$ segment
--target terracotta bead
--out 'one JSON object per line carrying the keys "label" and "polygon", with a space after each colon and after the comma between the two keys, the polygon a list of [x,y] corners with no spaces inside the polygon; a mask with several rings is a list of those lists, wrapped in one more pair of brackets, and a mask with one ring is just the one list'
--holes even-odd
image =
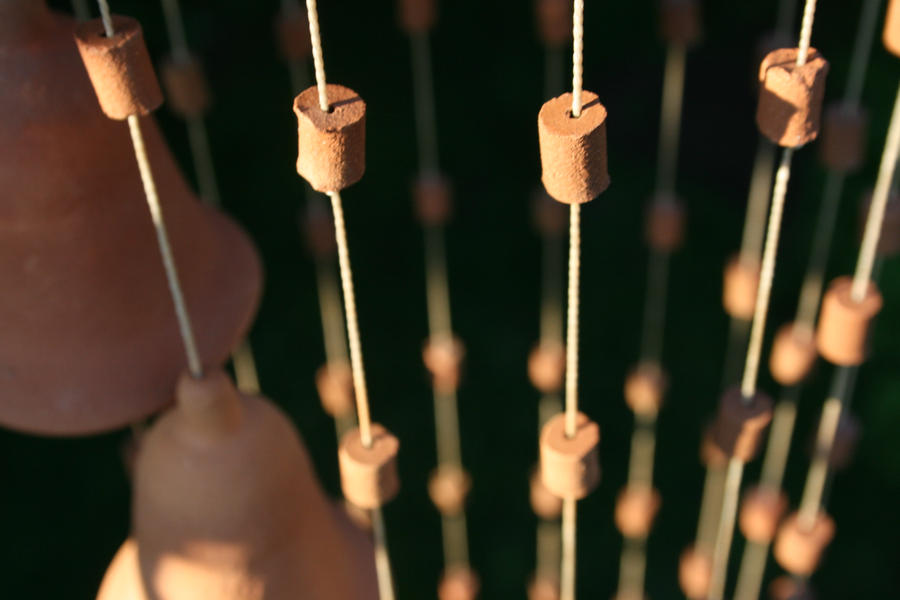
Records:
{"label": "terracotta bead", "polygon": [[815,363],[817,356],[814,332],[808,328],[792,322],[780,327],[775,337],[772,347],[769,364],[772,376],[779,383],[786,386],[794,385],[806,378]]}
{"label": "terracotta bead", "polygon": [[854,416],[844,411],[839,421],[829,461],[831,468],[836,469],[842,469],[847,467],[852,460],[861,432],[861,426],[859,420]]}
{"label": "terracotta bead", "polygon": [[409,34],[428,32],[434,25],[437,17],[436,0],[399,0],[398,5],[398,15],[401,28]]}
{"label": "terracotta bead", "polygon": [[826,513],[819,513],[810,531],[801,530],[797,513],[792,513],[780,526],[775,540],[773,552],[776,560],[785,570],[795,575],[810,576],[817,568],[824,551],[831,541],[835,532],[835,526],[833,520]]}
{"label": "terracotta bead", "polygon": [[372,532],[372,517],[371,510],[357,506],[346,499],[341,500],[341,507],[353,524],[360,529],[366,532]]}
{"label": "terracotta bead", "polygon": [[533,386],[544,394],[558,393],[562,388],[564,383],[566,359],[564,346],[558,343],[546,342],[535,346],[529,355],[528,362],[528,375]]}
{"label": "terracotta bead", "polygon": [[275,23],[276,36],[282,58],[287,61],[301,61],[311,56],[311,41],[309,29],[309,24],[306,11],[298,7],[291,9],[281,9]]}
{"label": "terracotta bead", "polygon": [[647,485],[629,484],[622,489],[617,498],[614,515],[615,525],[625,538],[644,538],[648,536],[661,503],[661,499],[658,491]]}
{"label": "terracotta bead", "polygon": [[702,438],[700,452],[700,459],[702,464],[709,468],[721,468],[725,467],[728,461],[729,457],[716,442],[713,434],[714,422],[706,426]]}
{"label": "terracotta bead", "polygon": [[572,40],[573,32],[573,0],[535,0],[535,8],[539,37],[544,44],[552,47],[564,45]]}
{"label": "terracotta bead", "polygon": [[607,111],[593,92],[582,91],[583,110],[580,117],[574,119],[571,115],[572,93],[567,93],[546,102],[539,111],[538,122],[539,140],[542,168],[542,181],[549,195],[558,201],[568,204],[585,203],[595,198],[609,186],[610,180],[607,167],[606,130]]}
{"label": "terracotta bead", "polygon": [[712,572],[712,560],[708,553],[692,546],[685,549],[680,556],[679,565],[679,581],[680,587],[685,596],[692,600],[698,600],[706,598],[709,588]]}
{"label": "terracotta bead", "polygon": [[739,515],[739,524],[741,531],[746,539],[767,545],[775,536],[780,521],[788,505],[787,498],[783,492],[767,487],[756,486],[748,490],[744,496]]}
{"label": "terracotta bead", "polygon": [[759,391],[745,405],[739,387],[732,387],[724,392],[721,399],[713,431],[713,439],[722,451],[731,457],[737,458],[744,462],[748,462],[754,458],[758,450],[761,438],[772,417],[773,412],[771,398]]}
{"label": "terracotta bead", "polygon": [[825,108],[821,139],[819,144],[821,159],[824,165],[833,171],[846,173],[857,170],[864,162],[867,137],[868,117],[866,111],[855,104],[842,102],[831,104]]}
{"label": "terracotta bead", "polygon": [[334,362],[324,364],[316,371],[315,382],[321,404],[326,413],[336,418],[351,414],[355,407],[355,396],[350,365],[345,362]]}
{"label": "terracotta bead", "polygon": [[144,42],[141,26],[135,19],[116,15],[112,19],[115,35],[111,38],[107,38],[101,19],[95,19],[79,24],[75,29],[75,39],[84,64],[103,112],[111,119],[123,120],[132,115],[146,116],[162,104],[163,97]]}
{"label": "terracotta bead", "polygon": [[650,247],[660,252],[674,252],[680,247],[683,241],[685,222],[685,213],[683,205],[674,195],[664,194],[657,194],[651,201],[645,216],[645,239]]}
{"label": "terracotta bead", "polygon": [[660,0],[660,30],[663,40],[668,43],[689,46],[695,45],[700,39],[702,31],[699,3],[695,0]]}
{"label": "terracotta bead", "polygon": [[479,579],[473,570],[465,567],[458,566],[448,568],[443,574],[438,587],[438,600],[475,600],[478,596],[480,585]]}
{"label": "terracotta bead", "polygon": [[769,596],[771,600],[815,600],[816,597],[807,581],[786,575],[774,579],[769,586]]}
{"label": "terracotta bead", "polygon": [[761,84],[756,119],[760,132],[773,142],[785,147],[799,147],[815,139],[819,130],[826,78],[830,64],[813,48],[809,49],[807,62],[801,67],[796,66],[798,48],[784,48],[772,51],[763,60],[760,67],[760,78]]}
{"label": "terracotta bead", "polygon": [[432,471],[428,484],[428,490],[429,496],[435,506],[443,515],[452,516],[459,514],[463,510],[469,492],[471,488],[471,478],[465,470],[459,467],[447,465],[443,465]]}
{"label": "terracotta bead", "polygon": [[668,385],[668,377],[658,363],[652,362],[642,362],[630,371],[625,381],[624,395],[627,404],[635,414],[650,416],[656,415],[662,405]]}
{"label": "terracotta bead", "polygon": [[365,128],[366,106],[363,100],[351,89],[335,84],[327,84],[327,96],[330,107],[330,112],[323,112],[319,105],[319,98],[316,86],[309,87],[295,98],[293,108],[298,120],[298,148],[297,171],[316,190],[322,192],[340,191],[361,179],[365,169]]}
{"label": "terracotta bead", "polygon": [[536,575],[529,584],[527,591],[528,596],[528,600],[559,600],[559,582],[556,580],[546,575]]}
{"label": "terracotta bead", "polygon": [[459,338],[452,337],[450,338],[429,338],[423,349],[423,362],[432,376],[432,382],[435,388],[441,390],[455,390],[459,384],[462,364],[465,354],[465,347]]}
{"label": "terracotta bead", "polygon": [[896,0],[890,0],[888,4],[882,38],[886,49],[895,55],[900,56],[900,3]]}
{"label": "terracotta bead", "polygon": [[562,499],[549,491],[544,484],[540,473],[540,469],[535,469],[532,473],[530,480],[530,500],[531,506],[536,515],[547,520],[554,520],[560,517],[562,508]]}
{"label": "terracotta bead", "polygon": [[544,484],[550,492],[562,498],[570,498],[581,499],[590,493],[600,481],[600,471],[598,449],[600,438],[600,428],[583,413],[578,413],[575,436],[569,440],[565,433],[565,414],[559,414],[551,418],[543,427],[540,436],[541,475]]}
{"label": "terracotta bead", "polygon": [[882,308],[883,299],[874,281],[869,283],[864,299],[861,303],[854,302],[850,295],[852,284],[851,277],[838,277],[830,284],[823,298],[817,333],[817,346],[821,355],[834,364],[845,366],[859,365],[863,363],[866,357],[868,332],[871,321]]}
{"label": "terracotta bead", "polygon": [[[879,256],[889,257],[900,254],[900,196],[891,193],[886,204],[881,230],[876,251]],[[871,190],[864,194],[860,203],[860,225],[859,236],[862,240],[871,202],[872,193]]]}
{"label": "terracotta bead", "polygon": [[759,262],[743,259],[738,255],[734,255],[725,266],[723,285],[723,305],[727,314],[733,318],[743,320],[751,320],[754,312],[760,273]]}
{"label": "terracotta bead", "polygon": [[412,186],[412,193],[416,214],[420,222],[426,226],[438,226],[446,224],[452,212],[453,207],[451,186],[448,180],[440,174],[423,174],[416,178]]}
{"label": "terracotta bead", "polygon": [[323,202],[307,202],[305,214],[301,218],[301,226],[310,252],[316,259],[326,259],[334,256],[336,252],[336,241],[333,217],[330,208]]}
{"label": "terracotta bead", "polygon": [[397,471],[396,460],[399,447],[399,440],[380,425],[373,423],[371,427],[372,439],[372,448],[365,448],[362,443],[359,429],[355,428],[349,431],[342,437],[339,447],[339,461],[342,489],[345,497],[351,502],[362,508],[377,508],[390,501],[399,491],[400,484]]}
{"label": "terracotta bead", "polygon": [[173,112],[184,118],[198,117],[207,111],[210,103],[210,94],[201,63],[196,57],[192,56],[185,61],[169,60],[164,63],[162,69],[162,78],[166,91],[166,95]]}
{"label": "terracotta bead", "polygon": [[775,50],[791,48],[796,42],[796,37],[788,34],[782,31],[775,30],[771,30],[762,34],[756,42],[752,76],[757,85],[756,91],[758,92],[758,86],[763,83],[763,79],[760,75],[759,66],[768,54]]}
{"label": "terracotta bead", "polygon": [[544,237],[553,238],[561,237],[567,230],[569,222],[569,212],[565,207],[555,200],[541,187],[533,194],[533,211],[532,216],[535,229]]}

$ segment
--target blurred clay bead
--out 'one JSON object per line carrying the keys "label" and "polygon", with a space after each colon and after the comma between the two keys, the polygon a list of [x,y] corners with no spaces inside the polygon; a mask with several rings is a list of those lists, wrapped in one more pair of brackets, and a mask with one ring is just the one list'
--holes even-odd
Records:
{"label": "blurred clay bead", "polygon": [[551,520],[559,518],[562,508],[562,500],[548,490],[544,484],[540,473],[540,469],[535,469],[532,473],[530,480],[530,500],[531,506],[536,515],[547,520]]}
{"label": "blurred clay bead", "polygon": [[597,95],[588,91],[582,91],[582,113],[577,119],[571,115],[572,93],[567,93],[546,102],[541,108],[538,118],[539,141],[542,167],[542,181],[549,195],[558,201],[568,204],[585,203],[595,198],[609,186],[610,181],[607,166],[606,131],[607,110],[599,101]]}
{"label": "blurred clay bead", "polygon": [[650,247],[660,252],[673,252],[679,248],[683,240],[685,221],[685,214],[683,205],[675,196],[667,194],[659,194],[653,198],[645,216],[645,239]]}
{"label": "blurred clay bead", "polygon": [[372,437],[372,445],[369,449],[363,445],[359,429],[355,428],[346,433],[341,440],[339,448],[339,461],[342,489],[345,497],[351,502],[359,507],[373,509],[381,506],[392,499],[399,491],[399,480],[397,472],[396,461],[399,445],[398,439],[380,425],[373,423],[371,427]]}
{"label": "blurred clay bead", "polygon": [[471,488],[471,479],[467,472],[460,467],[447,465],[442,465],[433,471],[429,479],[428,486],[429,496],[433,503],[442,514],[450,516],[459,514],[463,508],[468,494]]}
{"label": "blurred clay bead", "polygon": [[792,322],[781,326],[776,334],[772,347],[769,365],[772,376],[778,383],[788,386],[797,384],[807,376],[815,362],[817,355],[814,332],[807,328]]}
{"label": "blurred clay bead", "polygon": [[815,595],[812,591],[808,582],[788,575],[784,575],[773,580],[769,587],[769,596],[771,600],[815,600]]}
{"label": "blurred clay bead", "polygon": [[334,255],[336,250],[336,241],[333,218],[331,211],[324,202],[308,202],[305,214],[300,219],[308,247],[312,255],[318,259],[328,258]]}
{"label": "blurred clay bead", "polygon": [[633,412],[639,415],[652,416],[656,415],[662,404],[668,384],[668,378],[660,366],[654,362],[644,362],[637,365],[627,376],[625,382],[624,394],[626,402]]}
{"label": "blurred clay bead", "polygon": [[600,427],[581,412],[577,414],[575,437],[567,438],[565,431],[565,415],[561,413],[551,418],[543,427],[540,436],[541,475],[544,484],[550,492],[562,498],[580,499],[588,495],[600,481],[600,471],[598,449],[600,438]]}
{"label": "blurred clay bead", "polygon": [[701,463],[709,468],[723,468],[727,463],[729,458],[716,442],[713,435],[713,430],[715,423],[713,422],[706,426],[701,442],[700,455]]}
{"label": "blurred clay bead", "polygon": [[667,43],[689,46],[696,44],[701,35],[701,23],[699,6],[697,0],[660,0],[660,29],[662,37]]}
{"label": "blurred clay bead", "polygon": [[[886,203],[881,232],[878,241],[877,254],[883,257],[889,257],[900,253],[900,196],[892,192]],[[864,195],[860,204],[860,238],[862,238],[871,203],[871,190]]]}
{"label": "blurred clay bead", "polygon": [[533,211],[532,215],[534,227],[542,236],[549,237],[560,237],[566,232],[569,221],[569,217],[567,209],[547,194],[546,190],[541,187],[535,191],[533,198]]}
{"label": "blurred clay bead", "polygon": [[561,343],[545,342],[535,346],[529,355],[528,362],[528,375],[533,386],[544,394],[558,393],[562,388],[565,372],[565,350]]}
{"label": "blurred clay bead", "polygon": [[831,104],[825,108],[821,139],[819,144],[822,162],[830,169],[839,172],[849,172],[858,169],[864,161],[868,119],[866,112],[857,105],[841,102]]}
{"label": "blurred clay bead", "polygon": [[539,35],[543,43],[548,46],[557,46],[565,44],[571,40],[573,32],[573,0],[536,0],[535,7]]}
{"label": "blurred clay bead", "polygon": [[452,211],[452,193],[449,183],[446,178],[438,174],[424,174],[416,178],[412,186],[412,193],[417,217],[424,226],[438,226],[446,223]]}
{"label": "blurred clay bead", "polygon": [[370,510],[355,505],[346,499],[342,500],[342,508],[353,524],[364,531],[371,532],[372,528],[372,522]]}
{"label": "blurred clay bead", "polygon": [[708,592],[712,573],[712,559],[706,552],[691,546],[684,550],[680,556],[679,565],[679,581],[680,587],[685,596],[692,600],[699,600],[705,598]]}
{"label": "blurred clay bead", "polygon": [[461,364],[465,354],[465,347],[457,337],[442,337],[438,338],[432,337],[427,341],[423,350],[423,362],[433,378],[433,385],[439,389],[454,389],[458,386],[460,378]]}
{"label": "blurred clay bead", "polygon": [[330,110],[326,112],[320,108],[317,87],[312,86],[295,97],[293,108],[298,120],[298,148],[297,171],[316,190],[322,192],[339,191],[360,180],[365,170],[365,126],[366,106],[363,100],[351,89],[335,84],[327,84],[327,96]]}
{"label": "blurred clay bead", "polygon": [[398,5],[400,27],[410,34],[426,32],[433,27],[436,20],[436,0],[399,0]]}
{"label": "blurred clay bead", "polygon": [[810,529],[805,531],[801,528],[797,513],[792,513],[779,528],[775,541],[773,553],[777,562],[787,571],[795,575],[804,576],[809,576],[815,571],[825,549],[831,541],[835,532],[835,526],[833,520],[826,513],[819,513]]}
{"label": "blurred clay bead", "polygon": [[817,333],[817,346],[821,355],[834,364],[845,366],[859,365],[865,360],[867,348],[867,340],[870,322],[882,307],[882,297],[874,282],[869,282],[864,299],[858,303],[851,298],[852,279],[845,276],[835,279],[830,285],[823,298]]}
{"label": "blurred clay bead", "polygon": [[751,541],[767,544],[774,538],[781,518],[787,508],[787,498],[783,493],[771,488],[758,486],[752,488],[745,493],[739,514],[739,525],[744,537]]}
{"label": "blurred clay bead", "polygon": [[829,63],[813,48],[809,49],[806,63],[800,67],[796,66],[798,48],[782,48],[770,52],[762,61],[759,74],[761,84],[756,119],[760,132],[773,142],[785,147],[799,147],[815,139],[819,130],[826,79]]}
{"label": "blurred clay bead", "polygon": [[725,266],[723,285],[723,305],[727,314],[735,319],[750,320],[753,316],[759,282],[760,271],[759,262],[743,259],[738,255],[734,255]]}
{"label": "blurred clay bead", "polygon": [[132,115],[147,115],[162,104],[163,97],[144,42],[142,30],[139,23],[131,18],[115,15],[112,19],[115,35],[107,38],[101,19],[96,19],[77,25],[75,29],[75,39],[84,64],[103,112],[111,119],[123,120]]}
{"label": "blurred clay bead", "polygon": [[331,362],[322,366],[316,371],[315,382],[321,403],[325,412],[333,417],[341,417],[353,412],[355,400],[351,367],[345,362]]}
{"label": "blurred clay bead", "polygon": [[739,387],[731,387],[722,394],[713,432],[713,439],[725,454],[745,462],[752,460],[756,455],[761,437],[772,418],[772,403],[769,397],[759,391],[745,404]]}
{"label": "blurred clay bead", "polygon": [[191,56],[184,60],[167,60],[162,67],[162,78],[166,91],[166,95],[173,112],[184,118],[196,117],[202,115],[207,109],[210,103],[210,94],[202,67],[197,57]]}
{"label": "blurred clay bead", "polygon": [[829,459],[830,466],[834,469],[842,469],[849,465],[852,459],[858,441],[860,436],[860,424],[858,419],[845,411],[843,411],[838,424],[832,449]]}
{"label": "blurred clay bead", "polygon": [[635,484],[629,484],[618,494],[614,514],[614,519],[616,526],[623,536],[629,538],[643,538],[648,535],[652,527],[653,522],[661,504],[659,492],[647,485]]}
{"label": "blurred clay bead", "polygon": [[559,600],[559,582],[552,578],[546,575],[537,575],[530,583],[527,590],[528,596],[528,600]]}
{"label": "blurred clay bead", "polygon": [[275,25],[281,56],[288,61],[301,61],[311,56],[311,41],[306,11],[296,7],[282,8],[276,20]]}
{"label": "blurred clay bead", "polygon": [[900,1],[896,0],[889,0],[883,32],[883,42],[887,50],[900,57]]}
{"label": "blurred clay bead", "polygon": [[443,574],[438,587],[438,600],[474,600],[477,598],[480,586],[477,575],[471,569],[460,566],[450,567]]}

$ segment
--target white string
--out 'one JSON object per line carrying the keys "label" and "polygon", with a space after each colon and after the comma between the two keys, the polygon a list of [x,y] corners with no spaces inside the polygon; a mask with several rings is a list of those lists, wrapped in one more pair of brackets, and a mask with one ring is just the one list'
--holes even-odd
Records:
{"label": "white string", "polygon": [[574,0],[573,25],[573,77],[572,116],[576,118],[580,117],[582,109],[583,65],[583,41],[584,31],[583,24],[584,0]]}
{"label": "white string", "polygon": [[575,203],[570,206],[570,230],[568,272],[568,298],[567,321],[566,358],[565,422],[565,433],[568,438],[575,437],[577,426],[578,399],[577,388],[578,379],[579,313],[580,261],[580,248],[581,244],[580,229],[580,204]]}
{"label": "white string", "polygon": [[796,65],[801,68],[807,62],[807,55],[809,50],[815,12],[816,6],[816,0],[806,0],[804,10],[797,56]]}
{"label": "white string", "polygon": [[98,0],[98,4],[100,9],[102,22],[104,26],[105,33],[108,38],[112,38],[115,34],[110,12],[107,0]]}
{"label": "white string", "polygon": [[849,71],[845,94],[845,100],[852,105],[858,105],[861,95],[878,18],[881,0],[866,0],[859,23]]}
{"label": "white string", "polygon": [[384,524],[382,512],[380,508],[376,508],[371,511],[371,517],[373,529],[373,536],[375,544],[375,561],[377,577],[377,582],[380,600],[394,600],[395,595],[387,544],[386,528]]}
{"label": "white string", "polygon": [[713,552],[712,573],[707,600],[722,600],[726,581],[729,550],[732,542],[741,482],[744,464],[739,458],[731,458],[727,466],[724,488],[724,494]]}
{"label": "white string", "polygon": [[576,537],[577,501],[573,498],[564,498],[562,509],[562,544],[560,582],[560,600],[575,600],[576,563]]}
{"label": "white string", "polygon": [[174,58],[178,61],[185,61],[189,59],[189,52],[185,30],[178,0],[162,0],[162,6],[165,18],[166,27],[168,32],[172,48]]}
{"label": "white string", "polygon": [[317,10],[317,0],[306,0],[306,3],[309,25],[316,80],[318,91],[320,109],[324,112],[329,112],[330,108],[327,97],[326,79],[320,31]]}

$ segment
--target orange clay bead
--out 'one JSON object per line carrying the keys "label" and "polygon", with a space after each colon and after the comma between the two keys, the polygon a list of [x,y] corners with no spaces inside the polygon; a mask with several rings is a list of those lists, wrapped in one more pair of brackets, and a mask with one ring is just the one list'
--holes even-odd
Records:
{"label": "orange clay bead", "polygon": [[531,506],[536,515],[546,520],[553,520],[559,518],[562,508],[562,499],[550,492],[544,484],[540,472],[540,468],[533,470],[530,480],[530,500]]}
{"label": "orange clay bead", "polygon": [[709,468],[720,468],[726,465],[729,457],[719,446],[716,442],[713,435],[713,429],[715,424],[714,422],[707,425],[704,431],[701,443],[700,454],[701,463]]}
{"label": "orange clay bead", "polygon": [[660,0],[660,30],[663,40],[668,43],[692,46],[698,42],[702,33],[700,11],[697,0]]}
{"label": "orange clay bead", "polygon": [[[876,253],[883,257],[889,257],[900,253],[900,198],[897,194],[891,193],[886,203],[881,232],[879,238]],[[862,238],[871,203],[871,190],[864,195],[860,204],[860,238]]]}
{"label": "orange clay bead", "polygon": [[750,320],[753,316],[759,282],[760,271],[759,262],[742,259],[738,254],[730,259],[725,268],[723,283],[723,305],[727,314],[735,319]]}
{"label": "orange clay bead", "polygon": [[559,414],[551,418],[543,427],[540,436],[541,475],[543,483],[550,492],[561,498],[581,499],[589,494],[599,482],[600,472],[598,449],[600,438],[600,427],[581,412],[577,414],[575,437],[569,439],[565,433],[565,414]]}
{"label": "orange clay bead", "polygon": [[760,77],[761,84],[756,119],[760,132],[774,143],[786,147],[799,147],[815,139],[819,130],[826,79],[830,64],[813,48],[809,49],[807,61],[801,68],[796,66],[798,48],[784,48],[771,51],[763,60],[760,67]]}
{"label": "orange clay bead", "polygon": [[573,32],[573,0],[536,0],[535,7],[539,35],[543,43],[548,46],[561,46],[571,41]]}
{"label": "orange clay bead", "polygon": [[396,459],[399,447],[398,439],[380,425],[373,423],[371,427],[372,439],[372,448],[366,448],[362,443],[359,428],[354,428],[343,435],[339,447],[339,462],[342,488],[345,498],[361,508],[373,509],[381,506],[392,499],[398,493],[400,484],[397,472]]}
{"label": "orange clay bead", "polygon": [[829,169],[839,172],[850,172],[858,169],[864,161],[868,122],[868,118],[865,110],[854,104],[841,102],[830,104],[825,110],[822,131],[819,147],[822,161]]}
{"label": "orange clay bead", "polygon": [[562,389],[565,373],[565,366],[566,362],[565,349],[562,344],[551,342],[545,342],[535,346],[529,355],[528,362],[528,375],[533,386],[544,394],[558,393]]}
{"label": "orange clay bead", "polygon": [[866,356],[868,332],[871,321],[880,310],[883,302],[882,297],[875,283],[870,281],[863,302],[856,303],[851,297],[852,280],[848,277],[839,277],[831,283],[823,298],[817,333],[817,346],[821,355],[834,364],[848,366],[863,364]]}
{"label": "orange clay bead", "polygon": [[346,362],[331,362],[322,366],[316,371],[315,382],[321,403],[325,412],[335,418],[345,416],[353,411],[355,403],[355,398],[351,368]]}
{"label": "orange clay bead", "polygon": [[101,19],[96,19],[79,24],[75,29],[75,39],[84,64],[103,112],[111,119],[123,120],[132,115],[147,115],[162,104],[163,97],[146,48],[140,23],[131,18],[115,15],[112,20],[115,35],[107,38]]}
{"label": "orange clay bead", "polygon": [[630,371],[625,381],[624,395],[627,404],[635,414],[649,416],[656,415],[662,405],[668,384],[668,379],[663,369],[656,362],[642,362]]}
{"label": "orange clay bead", "polygon": [[843,412],[839,421],[829,461],[831,468],[836,469],[842,469],[848,466],[852,459],[861,433],[861,427],[858,419],[851,414]]}
{"label": "orange clay bead", "polygon": [[900,57],[900,3],[896,0],[889,0],[882,37],[884,45],[888,51]]}
{"label": "orange clay bead", "polygon": [[629,538],[645,538],[650,532],[656,515],[660,507],[661,499],[658,491],[647,485],[637,484],[628,484],[621,491],[617,497],[614,514],[614,519],[616,526],[623,536]]}
{"label": "orange clay bead", "polygon": [[651,202],[645,216],[645,239],[650,247],[661,252],[673,252],[681,246],[683,240],[685,223],[685,213],[683,205],[673,194],[656,194]]}
{"label": "orange clay bead", "polygon": [[198,117],[208,110],[210,102],[210,93],[201,64],[196,57],[191,56],[184,60],[169,60],[162,65],[162,80],[166,90],[166,95],[172,111],[184,118]]}
{"label": "orange clay bead", "polygon": [[824,551],[834,536],[835,528],[833,520],[826,513],[819,513],[810,531],[801,530],[797,513],[792,513],[784,522],[779,529],[776,538],[773,551],[776,561],[787,571],[795,575],[810,576],[816,569]]}
{"label": "orange clay bead", "polygon": [[534,228],[543,236],[558,238],[566,232],[569,221],[569,214],[565,207],[548,195],[541,186],[533,195],[533,210],[532,215]]}
{"label": "orange clay bead", "polygon": [[311,42],[307,12],[298,7],[290,9],[281,9],[275,23],[276,36],[278,40],[279,48],[282,58],[288,61],[301,61],[311,56]]}
{"label": "orange clay bead", "polygon": [[471,479],[468,473],[460,467],[448,465],[443,465],[432,471],[428,484],[428,490],[429,496],[433,503],[443,515],[451,516],[459,514],[462,510],[465,504],[467,496],[471,488]]}
{"label": "orange clay bead", "polygon": [[426,32],[432,28],[436,20],[436,0],[399,0],[398,5],[398,15],[401,28],[410,34]]}
{"label": "orange clay bead", "polygon": [[815,363],[817,355],[814,332],[807,328],[792,322],[784,325],[777,331],[772,347],[769,365],[772,376],[779,383],[787,386],[797,384],[807,376]]}
{"label": "orange clay bead", "polygon": [[609,186],[610,180],[607,167],[606,132],[607,111],[593,92],[582,91],[583,109],[578,119],[571,116],[572,93],[567,93],[545,102],[538,115],[539,142],[542,167],[542,181],[549,195],[558,201],[567,204],[578,204],[587,202],[595,198]]}
{"label": "orange clay bead", "polygon": [[424,174],[416,178],[412,185],[412,192],[416,214],[420,222],[426,226],[437,226],[444,225],[448,220],[452,212],[452,191],[448,180],[440,174]]}
{"label": "orange clay bead", "polygon": [[686,597],[692,600],[699,600],[705,598],[708,592],[712,573],[712,560],[708,553],[692,546],[684,550],[680,556],[678,572],[680,588]]}
{"label": "orange clay bead", "polygon": [[770,398],[759,391],[745,405],[739,387],[731,387],[722,394],[713,432],[713,438],[718,447],[727,455],[747,463],[754,458],[758,450],[761,437],[772,418],[772,403]]}
{"label": "orange clay bead", "polygon": [[478,578],[474,571],[468,568],[460,566],[454,566],[447,569],[442,576],[441,580],[438,587],[438,600],[476,600],[480,587],[480,583]]}
{"label": "orange clay bead", "polygon": [[739,526],[745,538],[758,543],[768,544],[774,538],[781,518],[787,508],[787,497],[780,491],[766,487],[757,486],[750,489],[745,493],[739,515]]}
{"label": "orange clay bead", "polygon": [[787,575],[783,575],[773,580],[769,587],[769,595],[771,600],[814,600],[815,596],[810,587],[808,581],[804,581]]}
{"label": "orange clay bead", "polygon": [[559,582],[555,579],[545,574],[543,575],[536,575],[529,584],[527,591],[528,600],[559,600]]}
{"label": "orange clay bead", "polygon": [[440,390],[455,390],[459,384],[462,361],[465,355],[465,347],[457,337],[445,337],[443,338],[429,338],[423,349],[423,361],[426,367],[431,374],[434,387]]}
{"label": "orange clay bead", "polygon": [[324,259],[333,256],[336,251],[336,241],[333,218],[330,208],[323,202],[309,202],[305,213],[300,220],[300,225],[303,230],[308,247],[312,255],[318,259]]}

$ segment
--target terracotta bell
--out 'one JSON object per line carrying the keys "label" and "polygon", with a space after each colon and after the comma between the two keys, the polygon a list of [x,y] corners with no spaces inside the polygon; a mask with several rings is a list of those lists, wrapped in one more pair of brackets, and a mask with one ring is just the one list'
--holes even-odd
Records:
{"label": "terracotta bell", "polygon": [[308,600],[376,600],[377,591],[371,542],[320,489],[304,446],[285,415],[265,398],[241,395],[222,370],[212,370],[199,380],[183,374],[176,387],[176,406],[164,413],[146,435],[136,466],[132,536],[119,550],[102,582],[97,600],[270,600],[301,598]]}
{"label": "terracotta bell", "polygon": [[[103,115],[74,41],[75,20],[49,11],[42,0],[3,0],[0,4],[0,64],[4,93],[0,95],[0,210],[0,332],[0,424],[28,432],[53,435],[89,434],[120,427],[148,416],[171,402],[173,386],[186,361],[127,126]],[[248,330],[258,302],[261,284],[261,265],[249,240],[231,220],[199,202],[179,172],[152,118],[141,118],[142,129],[199,348],[204,364],[220,365]]]}

